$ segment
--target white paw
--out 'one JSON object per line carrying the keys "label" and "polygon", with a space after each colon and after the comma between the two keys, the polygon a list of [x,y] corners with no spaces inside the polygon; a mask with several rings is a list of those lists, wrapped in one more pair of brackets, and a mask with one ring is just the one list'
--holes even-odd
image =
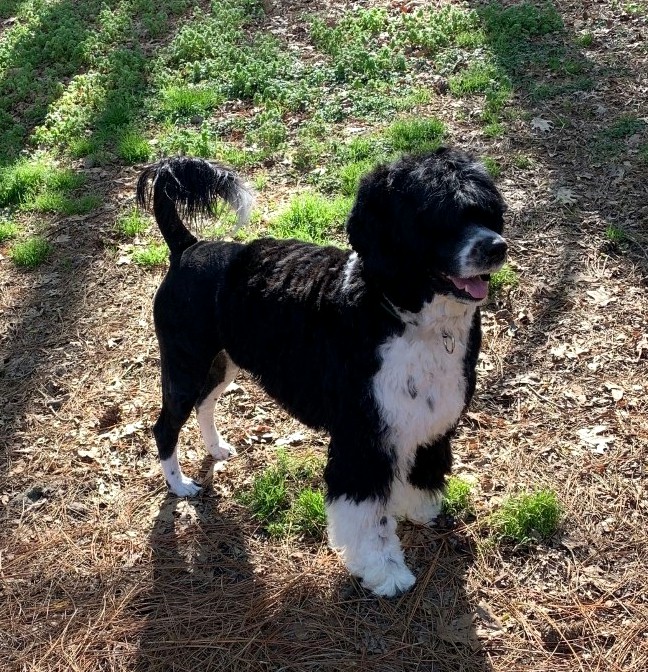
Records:
{"label": "white paw", "polygon": [[171,482],[167,479],[167,484],[171,492],[178,497],[194,497],[200,493],[202,489],[202,487],[192,479],[181,474]]}
{"label": "white paw", "polygon": [[210,454],[211,454],[215,461],[219,462],[228,460],[234,457],[238,454],[235,447],[226,442],[221,439],[218,445],[209,449]]}
{"label": "white paw", "polygon": [[387,597],[393,597],[409,590],[415,583],[415,577],[402,560],[388,558],[380,565],[366,568],[361,577],[363,586],[378,596]]}

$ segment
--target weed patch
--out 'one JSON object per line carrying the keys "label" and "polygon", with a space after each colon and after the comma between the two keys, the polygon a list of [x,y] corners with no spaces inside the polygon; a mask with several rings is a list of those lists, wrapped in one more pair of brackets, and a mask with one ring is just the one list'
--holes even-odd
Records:
{"label": "weed patch", "polygon": [[25,208],[31,210],[42,212],[58,213],[67,216],[87,214],[98,207],[101,203],[101,198],[94,195],[87,195],[76,198],[68,196],[61,192],[51,190],[47,190],[38,194],[31,200],[26,203]]}
{"label": "weed patch", "polygon": [[439,119],[411,119],[394,122],[387,131],[387,135],[394,150],[401,152],[425,152],[438,148],[446,134],[445,125]]}
{"label": "weed patch", "polygon": [[204,117],[223,102],[223,95],[214,89],[205,86],[175,85],[162,90],[160,94],[159,112],[162,117],[171,121],[190,120],[195,117]]}
{"label": "weed patch", "polygon": [[17,237],[20,231],[19,227],[15,223],[8,221],[0,221],[0,244]]}
{"label": "weed patch", "polygon": [[316,193],[304,193],[294,198],[286,210],[282,213],[271,223],[270,228],[271,233],[280,238],[292,238],[322,244],[327,244],[337,237],[341,236],[342,231],[352,204],[351,199],[345,197],[329,198]]}
{"label": "weed patch", "polygon": [[442,502],[442,511],[447,514],[454,516],[459,516],[469,511],[472,505],[472,497],[471,495],[472,489],[469,483],[457,477],[452,476],[447,481]]}
{"label": "weed patch", "polygon": [[52,250],[52,246],[45,238],[38,236],[33,236],[23,241],[16,243],[11,247],[9,255],[13,262],[18,266],[24,268],[35,268],[44,262],[50,254]]}
{"label": "weed patch", "polygon": [[50,167],[42,160],[29,161],[21,160],[12,166],[0,167],[0,207],[20,204],[32,197],[45,185],[51,173]]}
{"label": "weed patch", "polygon": [[256,143],[266,150],[271,152],[277,150],[286,142],[287,136],[287,129],[278,110],[274,109],[269,109],[259,114],[256,121],[256,127],[248,134],[248,138],[251,143]]}
{"label": "weed patch", "polygon": [[73,195],[85,182],[85,177],[70,170],[57,168],[43,158],[30,161],[26,160],[20,161],[11,166],[0,168],[0,206],[18,206],[23,209],[44,212],[53,212],[66,215],[85,214],[98,206],[101,200],[97,197],[90,195],[81,196]]}
{"label": "weed patch", "polygon": [[615,226],[611,225],[606,228],[605,235],[608,241],[618,244],[624,242],[627,238],[623,230]]}
{"label": "weed patch", "polygon": [[623,141],[646,128],[646,123],[644,120],[631,115],[625,115],[620,117],[607,128],[599,132],[595,138],[592,145],[593,151],[597,156],[602,157],[613,158],[618,156],[625,150],[625,144]]}
{"label": "weed patch", "polygon": [[348,164],[342,167],[339,174],[340,180],[340,187],[343,194],[350,197],[355,196],[362,176],[369,172],[374,165],[374,161],[366,159],[364,160]]}
{"label": "weed patch", "polygon": [[487,170],[490,175],[495,179],[499,177],[502,172],[502,168],[500,163],[494,159],[490,157],[486,157],[483,159],[483,163]]}
{"label": "weed patch", "polygon": [[277,453],[277,461],[255,477],[250,488],[238,496],[239,501],[249,507],[254,515],[263,525],[270,536],[281,537],[293,534],[306,534],[310,536],[321,537],[325,528],[326,522],[324,498],[322,491],[317,486],[322,468],[322,459],[315,457],[297,458],[282,450]]}
{"label": "weed patch", "polygon": [[168,247],[164,244],[151,242],[144,248],[135,250],[132,254],[132,259],[134,263],[145,268],[149,268],[166,265],[169,253]]}
{"label": "weed patch", "polygon": [[133,130],[129,130],[122,135],[118,142],[117,149],[119,157],[127,164],[132,164],[147,161],[151,155],[151,147],[148,141],[139,131]]}
{"label": "weed patch", "polygon": [[508,498],[493,516],[493,522],[496,532],[501,538],[510,539],[518,543],[524,543],[539,537],[543,539],[552,535],[557,529],[562,513],[561,507],[554,492],[547,490],[539,490],[533,493],[525,493]]}
{"label": "weed patch", "polygon": [[136,209],[132,209],[118,218],[115,225],[117,232],[124,236],[130,238],[140,235],[148,229],[149,223],[148,219],[143,216],[140,210]]}
{"label": "weed patch", "polygon": [[519,275],[506,263],[502,268],[491,275],[489,284],[489,288],[491,295],[496,295],[507,289],[511,289],[519,284]]}

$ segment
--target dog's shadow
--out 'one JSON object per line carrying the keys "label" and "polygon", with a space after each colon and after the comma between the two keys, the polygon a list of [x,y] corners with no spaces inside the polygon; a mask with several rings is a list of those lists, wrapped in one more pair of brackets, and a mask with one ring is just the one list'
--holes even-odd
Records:
{"label": "dog's shadow", "polygon": [[323,542],[285,545],[267,540],[244,507],[235,504],[232,497],[219,497],[212,489],[196,500],[182,500],[168,495],[162,504],[151,533],[152,582],[133,606],[146,621],[140,636],[138,670],[268,670],[418,670],[486,672],[491,670],[476,632],[475,601],[466,596],[466,575],[473,560],[461,533],[403,526],[400,531],[408,562],[419,578],[413,591],[391,600],[371,596],[348,574]]}

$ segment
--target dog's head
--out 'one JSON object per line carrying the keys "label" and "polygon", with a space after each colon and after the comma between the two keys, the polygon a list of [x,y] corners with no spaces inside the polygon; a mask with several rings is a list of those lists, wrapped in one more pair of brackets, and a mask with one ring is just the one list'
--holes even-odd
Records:
{"label": "dog's head", "polygon": [[367,281],[373,283],[400,309],[416,312],[436,294],[444,294],[464,303],[482,303],[487,296],[489,274],[501,268],[506,258],[507,245],[502,235],[504,202],[485,168],[466,153],[452,149],[442,148],[434,152],[419,156],[406,156],[389,165],[379,166],[363,178],[347,226],[350,243],[361,259]]}

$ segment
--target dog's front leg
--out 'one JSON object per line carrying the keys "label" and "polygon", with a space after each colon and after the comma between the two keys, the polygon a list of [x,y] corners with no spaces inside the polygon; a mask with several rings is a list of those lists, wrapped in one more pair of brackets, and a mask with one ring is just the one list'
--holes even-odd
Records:
{"label": "dog's front leg", "polygon": [[441,511],[443,498],[442,491],[437,490],[417,488],[407,481],[397,478],[394,483],[390,500],[390,510],[397,519],[403,519],[419,525],[432,525]]}
{"label": "dog's front leg", "polygon": [[419,446],[415,453],[413,463],[402,466],[399,472],[401,476],[394,479],[391,490],[390,504],[391,510],[397,518],[403,518],[417,524],[426,525],[432,524],[441,511],[446,478],[451,471],[452,457],[450,435],[448,434],[432,442]]}
{"label": "dog's front leg", "polygon": [[361,578],[363,586],[379,596],[391,597],[408,590],[415,582],[415,577],[407,567],[396,531],[396,521],[379,498],[370,498],[357,502],[343,495],[327,503],[328,532],[330,545],[339,552],[345,565],[350,573]]}

